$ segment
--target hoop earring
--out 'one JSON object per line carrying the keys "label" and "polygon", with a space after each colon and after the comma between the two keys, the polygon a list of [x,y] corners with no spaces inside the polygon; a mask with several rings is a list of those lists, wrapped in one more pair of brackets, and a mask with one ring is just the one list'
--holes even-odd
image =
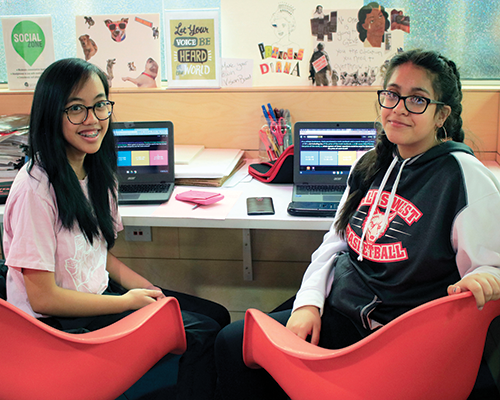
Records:
{"label": "hoop earring", "polygon": [[444,136],[444,140],[446,140],[447,142],[448,138],[448,132],[447,132],[445,127],[444,126],[443,124]]}
{"label": "hoop earring", "polygon": [[448,138],[447,131],[444,125],[442,127],[443,131],[444,129],[445,137],[442,139],[440,140],[444,141],[448,141]]}

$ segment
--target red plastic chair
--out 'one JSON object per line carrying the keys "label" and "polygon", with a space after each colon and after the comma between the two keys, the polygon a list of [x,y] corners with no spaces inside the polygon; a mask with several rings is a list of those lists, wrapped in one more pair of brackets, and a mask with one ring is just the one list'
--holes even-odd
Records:
{"label": "red plastic chair", "polygon": [[406,313],[359,342],[343,349],[335,350],[324,349],[306,342],[265,314],[257,310],[248,310],[246,314],[243,353],[245,363],[252,368],[262,367],[267,370],[293,400],[327,399],[356,400],[428,400],[466,400],[473,388],[481,360],[488,328],[494,317],[500,314],[500,301],[488,302],[481,312],[477,308],[471,292],[444,297],[425,304]]}
{"label": "red plastic chair", "polygon": [[182,354],[186,348],[185,334],[177,299],[169,297],[146,306],[115,323],[97,331],[81,334],[71,334],[54,329],[23,312],[0,298],[0,398],[22,400],[26,399],[49,400],[65,399],[80,400],[111,400],[117,398],[167,353]]}

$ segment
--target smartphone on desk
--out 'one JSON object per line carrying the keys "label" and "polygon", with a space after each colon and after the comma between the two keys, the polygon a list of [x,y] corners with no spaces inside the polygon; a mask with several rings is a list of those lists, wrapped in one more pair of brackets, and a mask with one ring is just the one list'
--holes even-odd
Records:
{"label": "smartphone on desk", "polygon": [[275,214],[274,208],[273,201],[271,197],[248,197],[247,200],[247,215],[271,215]]}

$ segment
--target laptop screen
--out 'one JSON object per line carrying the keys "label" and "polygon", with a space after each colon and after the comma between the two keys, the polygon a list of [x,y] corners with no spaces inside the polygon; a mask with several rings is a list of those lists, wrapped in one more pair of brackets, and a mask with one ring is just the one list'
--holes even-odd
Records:
{"label": "laptop screen", "polygon": [[295,154],[299,156],[294,165],[294,176],[301,176],[300,180],[310,181],[314,182],[316,176],[322,177],[335,175],[337,177],[342,176],[347,177],[354,162],[365,153],[375,146],[376,132],[373,122],[364,123],[342,122],[300,122],[295,125]]}
{"label": "laptop screen", "polygon": [[138,122],[136,123],[115,123],[113,128],[116,142],[116,147],[118,159],[118,173],[120,181],[149,182],[153,182],[158,181],[159,176],[164,174],[173,176],[173,171],[174,163],[173,156],[174,150],[173,145],[173,128],[171,122]]}

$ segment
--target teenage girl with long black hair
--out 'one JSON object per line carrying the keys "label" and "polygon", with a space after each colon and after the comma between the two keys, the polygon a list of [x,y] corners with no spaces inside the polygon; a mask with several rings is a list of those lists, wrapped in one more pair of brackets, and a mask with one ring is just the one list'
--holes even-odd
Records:
{"label": "teenage girl with long black hair", "polygon": [[[488,300],[500,300],[500,182],[474,157],[470,148],[463,143],[461,92],[460,76],[454,63],[436,52],[416,50],[399,54],[391,60],[386,71],[383,89],[377,92],[382,128],[379,132],[376,148],[362,156],[352,171],[340,207],[333,224],[319,248],[314,252],[291,310],[269,314],[300,337],[324,348],[341,348],[353,344],[388,322],[409,310],[436,298],[466,291],[472,292],[480,309]],[[219,334],[216,343],[216,359],[221,397],[225,399],[287,399],[286,395],[264,370],[252,370],[244,365],[242,357],[243,320],[225,327]]]}
{"label": "teenage girl with long black hair", "polygon": [[[29,138],[29,161],[18,173],[6,203],[4,218],[4,250],[8,267],[7,284],[7,300],[31,315],[58,329],[66,330],[91,331],[108,325],[136,310],[165,296],[175,296],[180,302],[188,347],[180,360],[177,390],[179,399],[213,399],[216,378],[214,368],[213,345],[217,332],[229,322],[229,314],[225,308],[213,302],[173,291],[162,290],[126,266],[108,251],[114,246],[116,234],[122,227],[116,200],[117,183],[115,175],[117,164],[111,119],[114,104],[109,98],[109,88],[105,74],[96,66],[80,59],[64,59],[54,63],[45,70],[38,81],[32,104]],[[110,277],[116,283],[114,293],[109,289]]]}

